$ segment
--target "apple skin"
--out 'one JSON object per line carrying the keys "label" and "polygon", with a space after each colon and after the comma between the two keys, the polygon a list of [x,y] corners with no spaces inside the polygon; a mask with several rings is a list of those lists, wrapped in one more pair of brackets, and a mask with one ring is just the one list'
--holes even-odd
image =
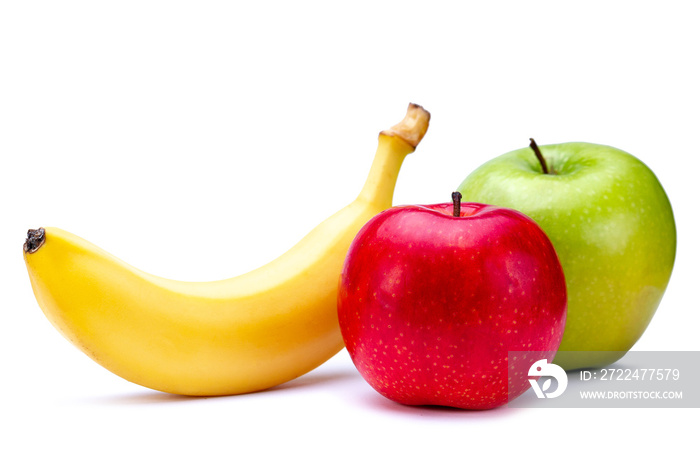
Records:
{"label": "apple skin", "polygon": [[488,409],[502,405],[511,399],[528,390],[527,367],[518,366],[518,377],[509,384],[508,351],[531,351],[533,361],[548,356],[549,362],[560,343],[566,319],[566,291],[563,271],[550,241],[534,221],[514,210],[473,203],[463,203],[459,217],[453,216],[453,204],[397,206],[378,214],[362,228],[351,245],[339,280],[338,313],[342,336],[353,362],[364,379],[378,392],[391,400],[408,405],[437,405],[468,409]]}
{"label": "apple skin", "polygon": [[526,148],[510,152],[485,163],[468,176],[458,188],[466,200],[494,204],[515,209],[533,218],[549,236],[559,256],[567,282],[568,300],[567,324],[562,342],[554,362],[567,370],[607,366],[623,356],[643,334],[658,306],[671,276],[676,250],[676,229],[671,205],[658,179],[646,165],[630,154],[609,146],[586,143],[566,143],[539,147],[552,173],[545,175],[532,149]]}

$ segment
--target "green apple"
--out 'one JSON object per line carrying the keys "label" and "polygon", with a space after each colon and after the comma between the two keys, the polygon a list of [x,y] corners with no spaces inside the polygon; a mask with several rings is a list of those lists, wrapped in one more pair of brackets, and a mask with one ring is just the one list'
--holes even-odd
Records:
{"label": "green apple", "polygon": [[675,259],[676,231],[673,213],[668,197],[654,173],[636,157],[612,147],[580,142],[550,145],[539,147],[533,141],[529,147],[509,152],[482,165],[466,178],[458,188],[467,202],[478,202],[516,209],[533,218],[549,236],[561,261],[567,285],[568,307],[565,331],[555,362],[567,370],[608,365],[625,354],[643,334],[658,306],[669,281]]}

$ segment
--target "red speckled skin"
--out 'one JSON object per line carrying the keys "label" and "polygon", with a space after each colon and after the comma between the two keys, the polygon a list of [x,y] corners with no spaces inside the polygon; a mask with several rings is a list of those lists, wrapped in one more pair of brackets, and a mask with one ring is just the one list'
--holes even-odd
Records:
{"label": "red speckled skin", "polygon": [[[567,296],[563,272],[551,242],[533,220],[514,210],[474,203],[463,203],[460,217],[453,217],[453,204],[400,206],[389,209],[376,216],[363,227],[350,247],[339,282],[338,305],[340,327],[348,351],[359,372],[372,387],[387,398],[407,405],[437,405],[471,409],[489,409],[505,404],[509,398],[507,351],[547,352],[549,362],[560,344],[565,324]],[[526,366],[516,379],[511,381],[511,400],[529,388]]]}

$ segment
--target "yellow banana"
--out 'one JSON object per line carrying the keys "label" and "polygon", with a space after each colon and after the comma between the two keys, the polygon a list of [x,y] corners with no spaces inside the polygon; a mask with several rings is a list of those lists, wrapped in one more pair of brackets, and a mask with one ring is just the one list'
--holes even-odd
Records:
{"label": "yellow banana", "polygon": [[343,348],[336,312],[337,283],[346,253],[356,233],[371,217],[391,206],[395,184],[404,157],[413,151],[427,130],[430,114],[420,106],[411,104],[403,121],[380,134],[377,151],[365,185],[356,200],[320,224],[291,249],[265,266],[234,278],[208,282],[188,282],[166,279],[140,271],[85,240],[57,228],[30,230],[24,246],[24,256],[34,294],[45,315],[64,336],[102,366],[131,382],[169,393],[201,396],[230,395],[262,390],[296,378],[323,363]]}

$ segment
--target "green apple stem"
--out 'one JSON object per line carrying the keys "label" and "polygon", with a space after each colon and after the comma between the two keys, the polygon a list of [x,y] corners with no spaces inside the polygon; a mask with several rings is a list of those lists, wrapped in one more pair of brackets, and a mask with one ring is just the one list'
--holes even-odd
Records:
{"label": "green apple stem", "polygon": [[453,206],[453,216],[456,217],[460,217],[461,209],[461,202],[462,194],[459,192],[453,192],[452,194]]}
{"label": "green apple stem", "polygon": [[530,138],[530,147],[534,152],[539,161],[540,164],[542,168],[544,174],[549,174],[549,171],[545,160],[538,146],[533,138]]}

